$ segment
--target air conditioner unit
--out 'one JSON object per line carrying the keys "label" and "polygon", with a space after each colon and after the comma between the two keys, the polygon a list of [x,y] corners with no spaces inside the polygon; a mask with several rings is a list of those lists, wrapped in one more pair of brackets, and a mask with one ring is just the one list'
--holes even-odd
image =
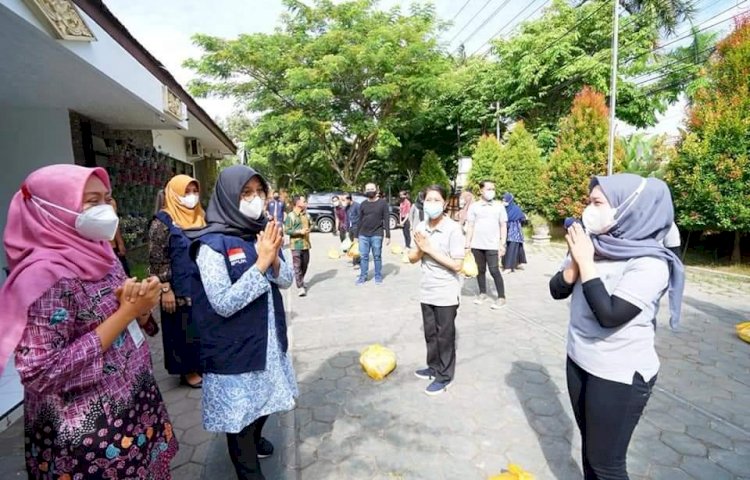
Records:
{"label": "air conditioner unit", "polygon": [[186,147],[187,151],[187,157],[203,157],[203,148],[201,143],[199,139],[195,138],[188,138]]}

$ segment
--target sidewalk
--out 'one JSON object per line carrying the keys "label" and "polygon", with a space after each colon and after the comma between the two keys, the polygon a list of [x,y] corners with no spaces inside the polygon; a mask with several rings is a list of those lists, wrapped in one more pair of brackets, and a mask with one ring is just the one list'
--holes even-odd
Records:
{"label": "sidewalk", "polygon": [[[446,394],[431,398],[421,393],[427,383],[414,378],[412,371],[423,365],[425,353],[418,299],[419,266],[400,263],[400,257],[384,252],[386,283],[377,287],[372,281],[358,288],[349,262],[327,259],[327,249],[338,244],[332,235],[314,234],[308,297],[287,296],[295,366],[301,393],[296,411],[271,417],[263,433],[277,446],[275,455],[261,462],[267,479],[439,479],[462,480],[485,479],[514,461],[533,473],[537,479],[580,479],[580,442],[568,401],[564,374],[567,304],[549,299],[547,282],[561,260],[558,249],[528,247],[529,270],[505,276],[509,306],[498,312],[464,299],[458,318],[458,360],[455,384]],[[750,347],[735,336],[734,324],[750,317],[747,291],[691,280],[686,291],[682,330],[676,333],[668,330],[663,306],[657,340],[662,366],[656,388],[631,444],[629,466],[632,479],[750,479]],[[150,339],[156,372],[182,449],[173,463],[174,479],[234,480],[223,437],[202,431],[199,391],[181,387],[163,369],[161,338]],[[395,350],[400,365],[382,382],[371,381],[357,364],[360,350],[377,341]],[[22,421],[0,435],[0,479],[24,478]],[[464,286],[465,295],[474,295],[477,281],[469,279]],[[395,243],[401,243],[401,232],[394,232]]]}

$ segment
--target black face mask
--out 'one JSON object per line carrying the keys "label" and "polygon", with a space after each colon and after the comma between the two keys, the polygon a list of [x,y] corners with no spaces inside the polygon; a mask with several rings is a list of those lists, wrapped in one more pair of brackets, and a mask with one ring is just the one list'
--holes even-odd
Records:
{"label": "black face mask", "polygon": [[373,191],[369,191],[365,193],[366,197],[371,199],[376,197],[376,192]]}
{"label": "black face mask", "polygon": [[274,200],[278,200],[279,198],[279,196],[278,195],[274,195],[273,198]]}

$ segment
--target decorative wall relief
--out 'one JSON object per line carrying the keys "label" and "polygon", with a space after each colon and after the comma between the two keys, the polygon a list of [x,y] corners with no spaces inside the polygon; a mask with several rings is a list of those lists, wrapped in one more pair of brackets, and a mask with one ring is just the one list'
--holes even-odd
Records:
{"label": "decorative wall relief", "polygon": [[58,39],[65,40],[90,42],[97,40],[91,30],[87,25],[75,6],[71,0],[23,0],[41,21],[48,25]]}

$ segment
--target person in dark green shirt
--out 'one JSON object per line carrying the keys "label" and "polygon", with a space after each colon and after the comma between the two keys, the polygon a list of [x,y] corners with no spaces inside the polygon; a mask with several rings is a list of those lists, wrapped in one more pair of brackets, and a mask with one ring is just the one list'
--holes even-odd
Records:
{"label": "person in dark green shirt", "polygon": [[285,233],[290,236],[290,246],[292,253],[295,276],[295,280],[299,296],[306,296],[307,292],[307,287],[304,280],[308,267],[310,258],[309,251],[311,247],[310,238],[310,234],[312,222],[307,212],[307,205],[305,196],[295,196],[292,201],[293,209],[286,217],[284,224]]}

